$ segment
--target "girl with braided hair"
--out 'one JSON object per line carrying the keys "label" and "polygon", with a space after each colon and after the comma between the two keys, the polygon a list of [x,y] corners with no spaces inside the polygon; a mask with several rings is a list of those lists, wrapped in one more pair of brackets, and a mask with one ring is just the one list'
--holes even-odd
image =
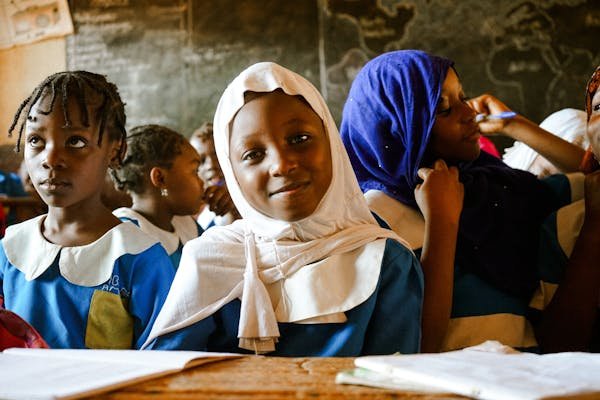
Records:
{"label": "girl with braided hair", "polygon": [[203,203],[203,184],[198,174],[200,163],[200,157],[190,143],[180,134],[166,127],[157,125],[145,125],[133,128],[127,138],[127,154],[120,168],[113,171],[113,177],[117,184],[118,189],[127,191],[133,201],[133,206],[116,209],[113,213],[122,220],[133,222],[145,232],[159,240],[169,255],[174,268],[178,267],[184,243],[201,235],[203,231],[192,216],[198,213]]}
{"label": "girl with braided hair", "polygon": [[83,71],[57,73],[46,78],[19,107],[9,133],[18,126],[18,150],[24,137],[24,157],[28,173],[35,188],[48,208],[48,213],[8,228],[0,246],[0,299],[6,309],[15,312],[40,332],[51,348],[139,348],[146,338],[154,320],[166,297],[174,274],[166,253],[157,241],[129,223],[123,223],[102,204],[100,197],[107,170],[120,164],[125,148],[125,112],[117,88],[103,76]]}

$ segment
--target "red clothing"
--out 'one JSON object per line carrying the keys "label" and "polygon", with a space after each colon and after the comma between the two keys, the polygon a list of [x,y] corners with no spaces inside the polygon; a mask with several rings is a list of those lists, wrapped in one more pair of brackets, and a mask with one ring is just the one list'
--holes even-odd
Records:
{"label": "red clothing", "polygon": [[500,154],[492,141],[486,137],[482,136],[480,138],[480,146],[481,150],[482,150],[493,156],[497,158],[501,158]]}

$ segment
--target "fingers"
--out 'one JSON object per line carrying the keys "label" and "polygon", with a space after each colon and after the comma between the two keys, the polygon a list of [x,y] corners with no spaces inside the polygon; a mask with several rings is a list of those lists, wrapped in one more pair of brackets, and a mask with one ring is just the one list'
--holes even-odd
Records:
{"label": "fingers", "polygon": [[433,169],[438,170],[448,170],[448,169],[447,165],[443,159],[439,159],[434,162]]}
{"label": "fingers", "polygon": [[418,177],[425,181],[429,175],[433,170],[433,169],[425,167],[421,167],[423,168],[419,168],[417,172]]}

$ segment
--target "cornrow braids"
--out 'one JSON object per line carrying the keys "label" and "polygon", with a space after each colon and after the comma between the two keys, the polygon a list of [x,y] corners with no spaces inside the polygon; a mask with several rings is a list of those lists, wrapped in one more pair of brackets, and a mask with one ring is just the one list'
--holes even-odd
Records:
{"label": "cornrow braids", "polygon": [[158,125],[144,125],[132,128],[127,138],[127,149],[125,157],[120,167],[112,171],[112,177],[118,189],[135,193],[142,193],[146,187],[151,169],[155,167],[171,168],[176,157],[182,153],[182,145],[187,143],[186,137],[166,127]]}
{"label": "cornrow braids", "polygon": [[[55,103],[59,97],[62,105],[65,126],[71,126],[71,119],[68,108],[68,99],[73,96],[77,99],[82,121],[85,127],[90,127],[90,112],[94,111],[91,117],[98,118],[98,144],[101,144],[105,129],[108,133],[109,140],[121,140],[121,146],[119,152],[119,161],[123,158],[125,149],[126,129],[125,130],[126,117],[123,103],[116,86],[107,80],[105,76],[85,71],[66,71],[53,74],[44,79],[20,105],[14,117],[8,132],[10,137],[19,123],[16,151],[20,151],[20,146],[26,122],[29,118],[32,107],[47,96],[51,96],[47,110],[38,109],[41,114],[48,115],[53,112]],[[89,109],[87,99],[94,93],[101,97],[101,105],[95,110]]]}

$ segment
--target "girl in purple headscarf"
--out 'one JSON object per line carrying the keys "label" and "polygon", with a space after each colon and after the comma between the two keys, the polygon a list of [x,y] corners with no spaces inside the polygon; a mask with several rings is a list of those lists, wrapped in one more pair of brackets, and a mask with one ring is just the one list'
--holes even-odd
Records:
{"label": "girl in purple headscarf", "polygon": [[[529,300],[538,282],[536,263],[539,227],[548,214],[571,201],[570,181],[563,174],[541,181],[529,173],[513,169],[488,154],[480,152],[479,141],[481,132],[500,131],[529,145],[565,171],[576,171],[584,151],[545,131],[521,115],[507,121],[490,119],[476,122],[476,113],[495,114],[511,110],[492,96],[484,95],[468,103],[451,60],[413,50],[403,50],[384,54],[368,62],[355,79],[344,109],[341,134],[362,189],[372,210],[392,229],[409,242],[415,250],[422,251],[421,259],[426,279],[423,331],[433,337],[431,350],[450,350],[475,344],[493,338],[513,347],[529,348],[538,346],[527,318]],[[449,269],[437,252],[445,247],[435,246],[433,242],[452,234],[452,228],[444,229],[444,223],[452,223],[443,215],[457,208],[438,209],[447,199],[421,195],[421,184],[428,184],[430,175],[447,170],[457,169],[460,181],[464,186],[464,199],[458,225],[454,263]],[[436,331],[427,331],[426,318],[428,309],[437,314],[439,320],[431,325]]]}

